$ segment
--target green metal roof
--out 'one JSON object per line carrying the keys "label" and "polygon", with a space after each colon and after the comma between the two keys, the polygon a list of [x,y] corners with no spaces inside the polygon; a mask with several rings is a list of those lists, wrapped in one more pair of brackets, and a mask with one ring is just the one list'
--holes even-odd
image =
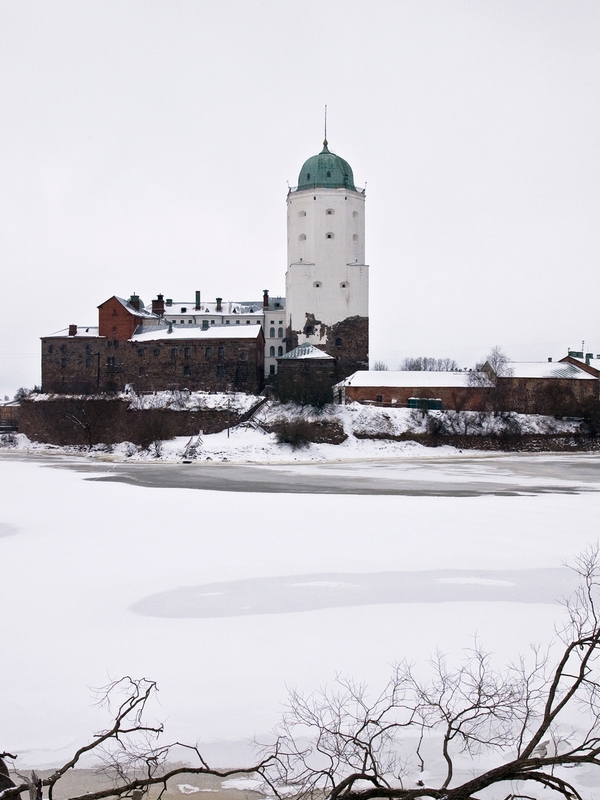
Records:
{"label": "green metal roof", "polygon": [[355,187],[352,169],[346,161],[337,155],[329,151],[327,141],[325,138],[322,151],[318,155],[314,155],[305,162],[300,172],[296,191],[315,188],[346,188],[353,191],[357,191]]}

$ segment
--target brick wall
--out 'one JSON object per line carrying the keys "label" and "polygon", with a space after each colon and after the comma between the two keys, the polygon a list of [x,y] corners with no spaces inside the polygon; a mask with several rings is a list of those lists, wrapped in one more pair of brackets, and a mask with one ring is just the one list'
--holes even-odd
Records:
{"label": "brick wall", "polygon": [[[323,344],[311,341],[314,346],[319,347],[335,358],[335,369],[334,382],[340,381],[357,371],[368,369],[369,350],[369,318],[356,316],[349,317],[331,326],[325,325],[311,315],[307,315],[307,325],[318,331],[321,339],[327,343]],[[295,331],[288,327],[286,332],[287,352],[298,346],[298,333],[306,333],[306,327],[301,331]]]}
{"label": "brick wall", "polygon": [[357,401],[380,402],[388,404],[394,403],[401,407],[407,407],[409,399],[414,397],[436,399],[441,399],[443,409],[473,411],[482,411],[490,409],[490,390],[482,387],[437,387],[433,388],[405,387],[354,387],[350,386],[345,389],[346,403]]}
{"label": "brick wall", "polygon": [[122,391],[128,383],[139,393],[169,389],[182,389],[214,391],[233,390],[256,394],[261,391],[264,379],[264,339],[260,331],[256,338],[224,339],[214,338],[169,340],[167,334],[164,339],[139,343],[101,337],[53,337],[42,340],[42,391],[71,394]]}
{"label": "brick wall", "polygon": [[112,297],[99,306],[99,335],[114,340],[125,341],[131,338],[140,322],[142,318],[129,311],[116,297]]}
{"label": "brick wall", "polygon": [[598,399],[599,380],[543,378],[531,378],[497,377],[496,382],[496,393],[495,404],[498,410],[511,410],[519,413],[538,414],[552,414],[577,415],[583,406]]}
{"label": "brick wall", "polygon": [[394,403],[401,407],[406,407],[410,397],[441,399],[443,409],[473,411],[495,411],[555,415],[578,415],[587,404],[597,400],[599,382],[594,380],[562,379],[546,378],[498,378],[496,388],[475,387],[430,387],[426,389],[417,387],[345,387],[346,402],[360,401]]}
{"label": "brick wall", "polygon": [[[72,398],[56,396],[48,400],[23,400],[18,430],[31,440],[59,445],[90,445],[98,443],[110,444],[126,441],[145,446],[157,439],[165,440],[177,436],[196,436],[201,429],[208,434],[224,430],[228,423],[228,411],[177,411],[170,409],[154,409],[130,410],[128,401],[117,398]],[[229,419],[230,425],[235,425],[240,416],[230,411]]]}

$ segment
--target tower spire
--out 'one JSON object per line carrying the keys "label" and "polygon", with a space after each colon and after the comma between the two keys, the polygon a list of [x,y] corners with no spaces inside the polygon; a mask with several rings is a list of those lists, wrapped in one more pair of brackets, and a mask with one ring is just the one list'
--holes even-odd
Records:
{"label": "tower spire", "polygon": [[327,105],[325,105],[324,110],[324,139],[323,143],[324,147],[328,147],[327,134]]}

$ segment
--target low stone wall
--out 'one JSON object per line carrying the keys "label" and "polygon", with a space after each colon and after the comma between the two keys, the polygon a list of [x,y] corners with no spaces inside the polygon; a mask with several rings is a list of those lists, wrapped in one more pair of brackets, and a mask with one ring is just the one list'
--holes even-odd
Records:
{"label": "low stone wall", "polygon": [[398,441],[413,441],[428,447],[452,446],[461,450],[485,450],[509,452],[568,452],[572,451],[595,452],[600,450],[600,438],[588,436],[584,433],[580,434],[567,433],[563,434],[518,434],[494,436],[490,435],[470,435],[436,434],[407,432],[399,435],[355,432],[355,437],[359,439],[374,439]]}
{"label": "low stone wall", "polygon": [[[30,440],[58,445],[91,445],[101,443],[112,444],[127,440],[137,445],[146,446],[157,440],[166,440],[176,436],[194,436],[201,430],[208,434],[220,432],[228,427],[228,414],[227,410],[180,411],[169,409],[150,409],[130,410],[128,401],[118,398],[65,398],[60,396],[47,400],[24,400],[21,405],[19,432],[25,434]],[[232,426],[241,420],[241,415],[230,411],[229,421]]]}

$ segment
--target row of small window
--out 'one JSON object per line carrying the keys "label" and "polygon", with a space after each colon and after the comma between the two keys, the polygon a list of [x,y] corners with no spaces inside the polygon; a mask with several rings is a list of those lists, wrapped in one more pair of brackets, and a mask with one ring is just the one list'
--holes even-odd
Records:
{"label": "row of small window", "polygon": [[[270,346],[269,351],[269,356],[271,357],[275,357],[276,353],[275,352],[275,348],[274,346]],[[283,353],[283,348],[284,347],[280,346],[277,349],[277,356],[281,356],[285,353]]]}
{"label": "row of small window", "polygon": [[[206,330],[209,326],[209,320],[202,320],[202,328]],[[187,322],[189,324],[194,324],[194,319],[188,319]],[[179,324],[185,324],[186,320],[180,318]],[[237,319],[234,323],[238,325],[241,324],[241,320]],[[251,325],[251,320],[246,320],[244,324]],[[178,322],[176,319],[171,320],[172,324],[177,324]],[[210,320],[210,325],[215,325],[215,320]],[[225,320],[225,324],[227,325],[231,324],[229,320]],[[260,320],[255,320],[256,324],[261,324]],[[184,311],[184,309],[181,310]]]}
{"label": "row of small window", "polygon": [[[336,235],[332,232],[328,232],[324,235],[326,239],[334,239]],[[301,241],[305,241],[307,238],[306,234],[300,234],[298,238],[300,242]],[[358,234],[353,234],[352,240],[356,242],[359,238]]]}
{"label": "row of small window", "polygon": [[[344,281],[340,283],[340,288],[345,289],[349,287],[349,283],[348,281]],[[315,281],[313,284],[314,288],[322,288],[322,282],[320,281]]]}
{"label": "row of small window", "polygon": [[[183,365],[183,376],[191,376],[191,367],[188,365]],[[216,368],[216,372],[217,376],[222,376],[224,373],[224,365],[218,364]],[[140,367],[138,373],[140,377],[146,376],[146,367]]]}
{"label": "row of small window", "polygon": [[[206,360],[213,357],[213,348],[209,346],[205,348],[204,355]],[[107,366],[112,367],[116,366],[116,358],[111,356],[107,358]],[[217,347],[217,359],[224,359],[224,347]],[[241,361],[247,361],[247,353],[241,351],[238,355],[238,359]],[[171,348],[171,359],[177,358],[178,354],[178,348]],[[184,348],[184,357],[190,357],[191,353],[191,348]],[[157,347],[153,352],[156,357],[160,354],[160,351]],[[86,366],[91,366],[91,359],[86,359]],[[62,359],[61,366],[66,366],[66,359]],[[282,348],[279,348],[282,352],[283,353]]]}
{"label": "row of small window", "polygon": [[[326,215],[333,215],[335,214],[335,210],[331,208],[327,208],[325,212]],[[301,217],[306,217],[306,211],[302,210],[298,212],[298,216]],[[358,212],[354,210],[352,215],[354,218],[358,217]]]}

